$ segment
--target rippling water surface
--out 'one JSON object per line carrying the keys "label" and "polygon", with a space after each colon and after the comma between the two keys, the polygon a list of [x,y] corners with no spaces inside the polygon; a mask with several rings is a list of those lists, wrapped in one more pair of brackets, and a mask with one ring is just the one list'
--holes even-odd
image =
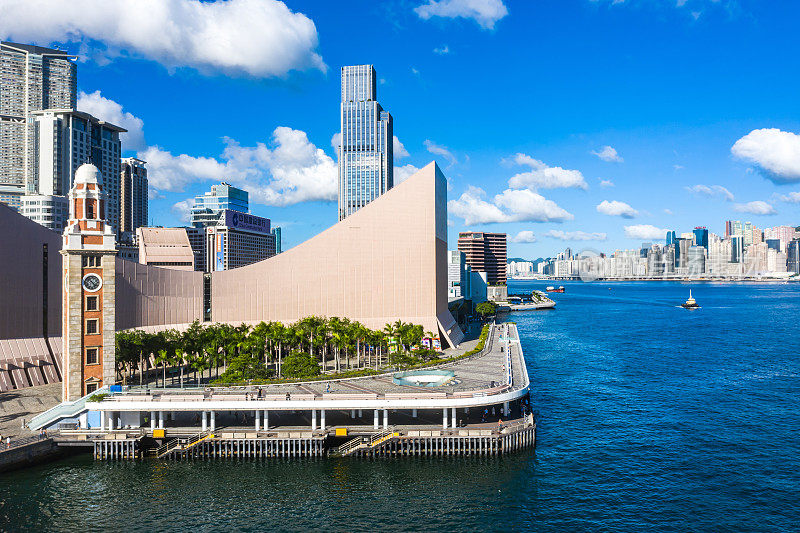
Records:
{"label": "rippling water surface", "polygon": [[[252,530],[305,530],[313,528],[360,531],[416,529],[577,531],[796,530],[800,521],[800,325],[800,285],[691,285],[702,310],[688,311],[675,307],[688,296],[689,286],[669,283],[569,283],[565,294],[557,294],[557,311],[512,314],[519,325],[533,383],[539,426],[537,450],[497,459],[475,458],[376,460],[316,460],[173,463],[97,463],[84,456],[0,476],[0,530]],[[512,282],[512,292],[544,287],[540,282]]]}

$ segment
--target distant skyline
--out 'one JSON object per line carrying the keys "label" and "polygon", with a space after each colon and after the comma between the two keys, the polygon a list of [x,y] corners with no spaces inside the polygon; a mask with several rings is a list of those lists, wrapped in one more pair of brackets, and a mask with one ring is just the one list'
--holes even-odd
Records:
{"label": "distant skyline", "polygon": [[637,247],[652,228],[682,232],[701,225],[723,235],[725,220],[749,220],[759,227],[800,224],[800,102],[796,96],[800,73],[795,24],[800,16],[800,4],[749,0],[543,0],[535,2],[488,0],[425,0],[372,3],[253,0],[206,2],[163,0],[154,14],[133,0],[82,0],[82,10],[56,0],[7,0],[0,5],[0,39],[61,47],[78,56],[79,109],[130,130],[123,140],[124,155],[146,159],[151,189],[150,220],[159,225],[186,224],[191,199],[223,180],[250,191],[251,211],[283,227],[284,249],[300,243],[336,222],[336,155],[331,141],[339,129],[339,66],[374,63],[379,79],[380,102],[393,114],[396,183],[435,158],[449,180],[449,247],[455,250],[458,231],[507,231],[510,257],[547,257],[566,247],[609,250]]}

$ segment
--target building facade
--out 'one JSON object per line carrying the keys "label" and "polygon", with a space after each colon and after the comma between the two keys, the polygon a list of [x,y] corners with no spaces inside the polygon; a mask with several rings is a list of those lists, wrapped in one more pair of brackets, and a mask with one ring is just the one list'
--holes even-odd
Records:
{"label": "building facade", "polygon": [[270,230],[270,220],[265,218],[230,210],[225,210],[221,213],[217,225],[206,227],[206,272],[223,271],[248,265],[276,255],[276,236]]}
{"label": "building facade", "polygon": [[341,73],[341,101],[340,105],[341,123],[340,145],[338,147],[338,204],[339,220],[343,220],[393,187],[393,132],[392,117],[376,100],[376,75],[373,65],[342,66]]}
{"label": "building facade", "polygon": [[474,272],[486,272],[488,285],[506,285],[507,235],[503,233],[475,232],[461,232],[458,238],[458,250],[464,253],[466,262]]}
{"label": "building facade", "polygon": [[138,263],[147,265],[178,270],[191,271],[195,270],[195,257],[185,228],[161,228],[139,227],[136,233],[136,240],[138,244]]}
{"label": "building facade", "polygon": [[63,234],[62,254],[65,284],[63,302],[63,401],[74,401],[104,386],[113,384],[115,377],[115,330],[116,236],[114,230],[105,220],[106,196],[100,184],[100,171],[94,165],[86,164],[76,170],[74,184],[69,194],[70,218]]}
{"label": "building facade", "polygon": [[136,232],[137,228],[147,226],[148,216],[148,184],[146,162],[133,157],[121,159],[120,190],[120,232],[123,241],[132,242],[132,237]]}
{"label": "building facade", "polygon": [[22,196],[21,201],[20,213],[32,220],[51,230],[58,232],[62,232],[67,223],[68,213],[68,201],[66,196],[52,195],[41,195],[33,194]]}
{"label": "building facade", "polygon": [[[37,190],[34,169],[34,125],[31,120],[31,112],[49,108],[74,108],[77,102],[76,57],[59,50],[36,46],[7,42],[1,42],[0,47],[0,200],[15,208],[21,207],[21,195],[38,193],[49,194],[55,193]],[[66,189],[56,194],[66,195]]]}
{"label": "building facade", "polygon": [[224,210],[231,210],[249,214],[249,196],[248,192],[223,182],[217,185],[213,185],[210,192],[195,197],[195,201],[191,211],[191,226],[196,227],[204,227],[216,225],[221,215]]}
{"label": "building facade", "polygon": [[121,148],[119,134],[128,130],[98,119],[90,114],[70,109],[47,109],[33,112],[35,137],[35,158],[34,173],[37,193],[48,195],[62,195],[71,188],[74,175],[80,166],[89,162],[99,169],[100,185],[108,198],[106,206],[105,220],[118,232],[120,227],[120,180]]}

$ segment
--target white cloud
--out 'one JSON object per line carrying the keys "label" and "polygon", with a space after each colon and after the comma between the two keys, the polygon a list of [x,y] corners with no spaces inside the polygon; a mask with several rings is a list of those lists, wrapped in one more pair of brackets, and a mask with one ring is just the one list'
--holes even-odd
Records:
{"label": "white cloud", "polygon": [[738,212],[759,215],[775,215],[778,213],[771,204],[763,201],[752,201],[745,203],[735,204],[734,210]]}
{"label": "white cloud", "polygon": [[495,195],[491,203],[483,199],[485,192],[479,188],[471,186],[456,200],[448,201],[448,210],[450,214],[464,219],[466,225],[514,222],[560,222],[566,220],[571,220],[575,217],[560,207],[554,202],[530,190],[514,190],[508,189],[499,194]]}
{"label": "white cloud", "polygon": [[632,239],[647,240],[654,240],[665,239],[668,230],[660,228],[647,224],[643,224],[641,225],[633,225],[624,227],[625,236]]}
{"label": "white cloud", "polygon": [[334,201],[337,194],[337,165],[331,158],[309,141],[305,132],[285,127],[279,127],[274,130],[270,145],[259,143],[253,147],[243,147],[234,140],[225,138],[226,146],[219,159],[208,157],[195,157],[184,154],[174,155],[157,147],[150,147],[138,153],[138,157],[148,162],[149,185],[158,190],[180,191],[191,182],[208,180],[217,181],[224,180],[249,190],[251,201],[268,205],[285,206],[307,201]]}
{"label": "white cloud", "polygon": [[305,14],[292,12],[283,2],[275,0],[231,0],[216,2],[202,2],[194,0],[34,0],[4,0],[0,5],[0,35],[18,41],[45,44],[55,42],[80,42],[87,55],[98,55],[105,58],[124,55],[155,60],[169,68],[188,67],[203,72],[216,72],[257,77],[282,77],[292,70],[317,69],[326,71],[327,67],[316,50],[319,37],[314,23]]}
{"label": "white cloud", "polygon": [[625,218],[632,218],[638,215],[638,211],[633,208],[628,204],[624,202],[613,200],[615,201],[609,201],[605,200],[596,206],[596,209],[599,213],[610,216],[619,216]]}
{"label": "white cloud", "polygon": [[607,240],[607,233],[590,233],[582,231],[572,231],[550,230],[544,234],[551,238],[567,241],[589,241],[593,240],[598,241],[602,241]]}
{"label": "white cloud", "polygon": [[776,183],[789,183],[800,182],[800,135],[774,128],[754,130],[740,139],[732,146],[731,151],[734,156],[749,161],[762,171],[764,176]]}
{"label": "white cloud", "polygon": [[413,9],[421,19],[427,20],[434,16],[449,18],[467,18],[474,19],[483,29],[493,29],[496,22],[507,15],[508,11],[502,0],[428,0],[428,2]]}
{"label": "white cloud", "polygon": [[97,91],[88,94],[82,91],[78,94],[77,109],[90,114],[99,119],[127,129],[127,133],[121,133],[120,138],[123,150],[140,150],[146,147],[143,130],[143,120],[128,112],[123,111],[122,105],[101,95],[101,91]]}
{"label": "white cloud", "polygon": [[550,167],[541,161],[519,152],[513,159],[516,164],[529,166],[532,170],[514,175],[509,179],[508,183],[511,188],[518,189],[528,188],[539,189],[570,188],[588,189],[588,185],[580,171],[565,169],[561,167]]}
{"label": "white cloud", "polygon": [[685,167],[679,164],[674,164],[673,167],[674,170],[676,171],[684,169]]}
{"label": "white cloud", "polygon": [[191,209],[194,204],[194,200],[191,198],[176,202],[171,208],[172,212],[178,217],[181,222],[188,224],[191,219]]}
{"label": "white cloud", "polygon": [[404,146],[397,136],[393,136],[393,156],[394,160],[398,160],[409,156],[409,153]]}
{"label": "white cloud", "polygon": [[608,162],[618,162],[620,163],[624,161],[623,159],[613,147],[609,146],[605,146],[599,151],[592,151],[592,153],[602,160]]}
{"label": "white cloud", "polygon": [[448,45],[443,45],[442,47],[438,47],[433,49],[433,53],[440,55],[445,55],[450,53],[450,50]]}
{"label": "white cloud", "polygon": [[511,242],[518,243],[532,243],[536,242],[536,238],[533,232],[534,231],[526,230],[521,231],[515,236],[511,238]]}
{"label": "white cloud", "polygon": [[690,187],[685,187],[685,189],[692,193],[708,197],[718,197],[730,202],[734,200],[734,195],[729,190],[722,186],[718,185],[714,185],[708,186],[700,184]]}
{"label": "white cloud", "polygon": [[800,203],[800,192],[790,192],[786,195],[776,195],[777,199],[784,202],[791,203]]}
{"label": "white cloud", "polygon": [[400,183],[404,181],[420,170],[419,168],[411,164],[407,164],[402,166],[394,166],[393,171],[393,182],[395,186]]}
{"label": "white cloud", "polygon": [[338,151],[341,144],[341,132],[336,132],[338,133],[334,133],[331,139],[331,145],[334,151],[334,152],[338,157]]}
{"label": "white cloud", "polygon": [[664,210],[663,208],[663,213],[670,216],[674,215],[674,212],[672,210],[665,208]]}
{"label": "white cloud", "polygon": [[604,188],[614,187],[615,185],[612,180],[600,179],[600,186]]}
{"label": "white cloud", "polygon": [[429,152],[435,155],[438,155],[445,158],[449,163],[448,167],[454,164],[458,162],[455,156],[447,147],[439,145],[430,140],[427,139],[423,142]]}

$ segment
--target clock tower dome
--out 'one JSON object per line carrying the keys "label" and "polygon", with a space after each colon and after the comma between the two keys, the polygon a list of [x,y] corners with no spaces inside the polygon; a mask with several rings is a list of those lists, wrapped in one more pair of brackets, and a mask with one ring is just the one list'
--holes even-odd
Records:
{"label": "clock tower dome", "polygon": [[69,220],[63,234],[62,250],[64,274],[63,343],[64,368],[63,385],[63,401],[74,401],[104,386],[113,384],[115,379],[115,276],[116,236],[111,226],[105,221],[107,196],[100,186],[98,168],[88,162],[77,169],[69,196]]}

